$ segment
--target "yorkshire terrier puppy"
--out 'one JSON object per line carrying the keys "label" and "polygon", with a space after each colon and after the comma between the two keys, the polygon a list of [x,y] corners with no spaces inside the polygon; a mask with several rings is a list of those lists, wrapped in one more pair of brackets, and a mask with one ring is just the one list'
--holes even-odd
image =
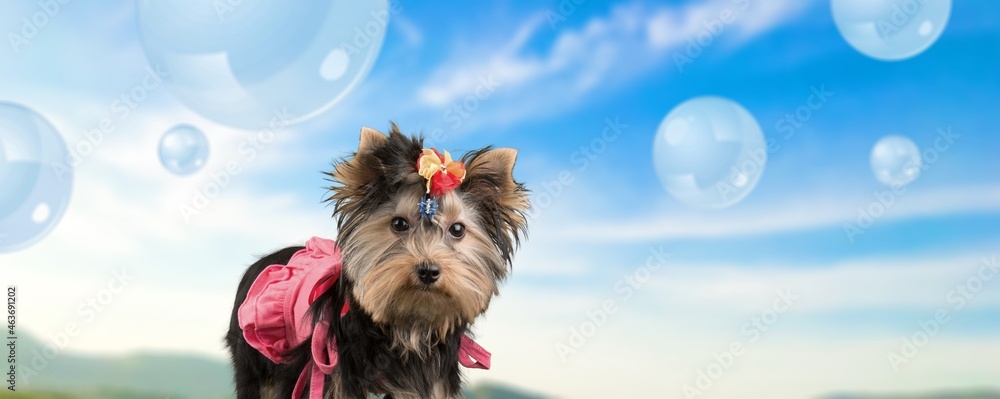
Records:
{"label": "yorkshire terrier puppy", "polygon": [[[482,367],[484,351],[466,335],[476,318],[484,313],[510,271],[512,256],[526,230],[528,191],[512,177],[517,151],[487,147],[467,153],[459,160],[452,160],[450,154],[423,148],[423,137],[405,137],[393,123],[389,136],[364,127],[357,152],[334,164],[329,176],[333,212],[338,230],[335,248],[290,247],[265,256],[248,268],[239,285],[226,342],[234,365],[237,398],[308,398],[365,399],[372,393],[395,399],[457,398],[461,396],[461,365]],[[306,265],[288,272],[323,276],[305,278],[274,300],[285,327],[265,328],[266,319],[251,301],[266,301],[268,281],[281,281],[281,265],[291,266],[300,254]],[[270,347],[260,343],[270,332],[278,335]],[[290,297],[297,292],[304,299],[289,306]],[[323,259],[333,259],[322,266],[312,264]],[[299,339],[286,338],[301,330]]]}

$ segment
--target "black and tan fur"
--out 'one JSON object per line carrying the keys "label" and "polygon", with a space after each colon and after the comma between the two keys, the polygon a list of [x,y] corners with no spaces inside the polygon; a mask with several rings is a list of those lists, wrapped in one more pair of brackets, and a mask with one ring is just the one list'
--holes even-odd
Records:
{"label": "black and tan fur", "polygon": [[[331,320],[331,333],[337,341],[340,362],[327,380],[325,398],[364,399],[371,393],[384,393],[392,399],[459,398],[461,378],[457,356],[460,339],[477,317],[486,310],[510,270],[512,255],[525,232],[529,203],[526,189],[512,178],[516,150],[484,148],[464,155],[468,174],[459,188],[441,198],[441,209],[431,222],[418,218],[417,203],[425,191],[425,180],[417,173],[416,161],[423,147],[423,138],[404,136],[393,124],[388,136],[369,128],[363,128],[358,152],[335,164],[328,176],[332,184],[330,197],[338,227],[338,243],[343,255],[343,275],[336,285],[315,301],[312,310],[315,319],[330,320],[347,301],[351,309],[346,316]],[[292,350],[289,364],[274,364],[246,343],[237,321],[237,311],[254,279],[269,264],[285,264],[300,247],[290,247],[264,257],[249,268],[240,283],[226,340],[235,366],[237,399],[264,398],[289,399],[298,376],[310,359],[308,343]],[[432,263],[440,267],[440,279],[431,286],[420,283],[414,273],[418,265]],[[395,217],[404,217],[412,227],[406,232],[393,231],[389,225]],[[453,223],[465,225],[465,235],[459,239],[447,233]]]}

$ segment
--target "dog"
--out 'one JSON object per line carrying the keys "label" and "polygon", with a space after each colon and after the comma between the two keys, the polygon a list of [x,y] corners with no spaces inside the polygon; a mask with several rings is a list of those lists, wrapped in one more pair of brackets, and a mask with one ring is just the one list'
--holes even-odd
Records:
{"label": "dog", "polygon": [[[311,250],[308,245],[286,248],[263,257],[247,269],[237,290],[230,326],[225,339],[235,371],[235,386],[238,399],[305,397],[303,385],[309,385],[310,398],[364,399],[375,393],[391,399],[457,398],[461,396],[461,365],[477,364],[476,354],[486,353],[467,336],[475,319],[485,312],[511,270],[513,254],[527,234],[528,190],[512,176],[517,154],[516,149],[487,147],[467,153],[459,160],[452,160],[450,154],[424,148],[422,136],[406,136],[392,123],[388,136],[371,128],[362,128],[358,151],[334,163],[332,172],[326,172],[337,230],[336,247],[323,252],[340,263],[330,262],[324,278],[309,295],[308,311],[297,326],[286,320],[286,327],[306,331],[298,340],[279,337],[269,344],[258,342],[266,329],[254,324],[250,302],[260,297],[255,286],[268,274]],[[319,267],[311,266],[294,269],[298,273],[318,273]],[[277,345],[279,351],[261,352],[265,345]],[[279,327],[267,331],[287,334]]]}

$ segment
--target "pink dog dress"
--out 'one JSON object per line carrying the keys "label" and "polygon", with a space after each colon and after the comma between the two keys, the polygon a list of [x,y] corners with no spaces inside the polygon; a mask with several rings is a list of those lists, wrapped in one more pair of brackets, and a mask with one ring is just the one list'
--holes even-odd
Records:
{"label": "pink dog dress", "polygon": [[[323,321],[313,324],[309,308],[316,298],[332,286],[340,276],[342,265],[341,253],[335,241],[315,237],[306,242],[306,247],[293,255],[287,265],[274,264],[267,267],[260,273],[251,286],[245,300],[238,310],[238,321],[247,342],[273,362],[282,363],[291,360],[283,358],[289,350],[311,339],[312,360],[302,371],[294,388],[293,399],[301,398],[307,379],[310,383],[310,399],[322,399],[325,375],[331,374],[338,360],[335,338],[329,335],[329,321]],[[466,367],[489,369],[491,354],[463,334],[461,339],[458,362]],[[349,312],[346,302],[340,316]]]}

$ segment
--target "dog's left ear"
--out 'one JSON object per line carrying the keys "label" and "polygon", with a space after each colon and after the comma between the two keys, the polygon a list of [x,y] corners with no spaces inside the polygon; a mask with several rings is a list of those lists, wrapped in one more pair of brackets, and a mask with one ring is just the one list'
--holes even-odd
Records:
{"label": "dog's left ear", "polygon": [[479,207],[491,239],[504,256],[506,261],[510,262],[510,256],[520,240],[520,235],[526,234],[527,213],[530,209],[528,190],[514,179],[513,172],[517,156],[517,150],[509,148],[486,148],[465,155],[464,160],[468,172],[460,189],[474,199]]}

